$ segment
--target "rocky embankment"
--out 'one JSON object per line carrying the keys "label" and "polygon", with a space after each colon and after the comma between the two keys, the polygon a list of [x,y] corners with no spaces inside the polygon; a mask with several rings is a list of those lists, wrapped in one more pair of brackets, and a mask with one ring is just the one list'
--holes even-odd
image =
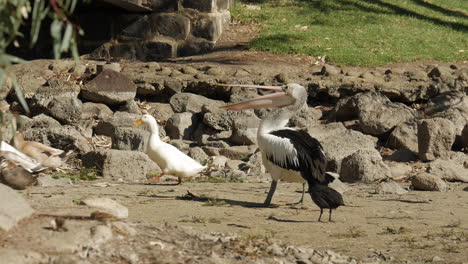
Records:
{"label": "rocky embankment", "polygon": [[[340,68],[330,65],[318,66],[293,75],[286,73],[265,74],[254,70],[205,64],[183,65],[168,63],[116,63],[106,64],[96,61],[82,61],[77,65],[72,61],[38,60],[15,66],[14,70],[31,110],[30,114],[24,113],[10,86],[0,92],[0,99],[9,104],[12,111],[21,115],[19,119],[26,139],[39,142],[65,150],[72,150],[76,155],[66,163],[71,168],[97,168],[101,176],[109,181],[142,182],[161,170],[142,152],[149,134],[145,128],[131,126],[143,112],[151,113],[160,123],[162,137],[195,159],[212,167],[204,177],[223,177],[253,180],[268,178],[256,146],[256,129],[265,111],[253,110],[233,112],[218,108],[228,102],[237,102],[256,95],[255,91],[245,89],[216,87],[212,83],[233,83],[278,84],[290,82],[300,83],[309,89],[309,105],[290,121],[291,126],[305,129],[322,143],[329,161],[328,170],[337,174],[342,182],[381,183],[380,191],[384,193],[407,193],[397,182],[411,181],[410,190],[449,191],[451,182],[468,182],[468,158],[465,151],[468,147],[468,66],[464,64],[429,64],[424,67],[386,67],[370,69],[356,68]],[[271,257],[278,251],[290,250],[284,261],[322,263],[346,263],[345,257],[336,257],[333,252],[320,253],[320,261],[311,254],[303,261],[294,256],[305,254],[299,249],[278,246],[274,249],[266,247],[262,252]],[[106,225],[92,227],[91,238],[107,246],[117,242],[111,239],[136,227],[117,227]],[[194,239],[198,246],[215,247],[209,243],[221,241],[224,248],[243,247],[227,236],[197,235],[214,237]],[[238,253],[212,252],[222,260],[227,253],[232,262],[254,261],[249,259],[239,260]],[[3,128],[3,140],[8,141],[12,136],[8,128]],[[208,256],[197,258],[192,254],[195,262],[202,262]],[[166,230],[154,230],[148,233],[169,232],[173,227]],[[129,254],[127,262],[138,263]],[[151,236],[148,241],[163,243]],[[191,236],[175,228],[177,234]],[[52,179],[42,184],[57,184]],[[165,249],[178,246],[175,241]],[[181,263],[188,259],[176,259]]]}

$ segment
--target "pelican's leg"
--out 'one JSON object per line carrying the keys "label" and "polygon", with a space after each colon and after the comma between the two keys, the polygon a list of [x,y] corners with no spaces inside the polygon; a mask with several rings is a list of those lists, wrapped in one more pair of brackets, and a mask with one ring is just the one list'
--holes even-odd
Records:
{"label": "pelican's leg", "polygon": [[265,201],[264,202],[264,206],[266,207],[270,206],[273,195],[276,189],[277,185],[278,182],[275,180],[273,180],[271,184],[270,189],[267,196]]}
{"label": "pelican's leg", "polygon": [[302,188],[303,186],[302,194],[301,198],[298,202],[289,204],[287,205],[303,205],[303,201],[305,192],[305,183],[303,183]]}
{"label": "pelican's leg", "polygon": [[320,208],[320,214],[318,220],[318,222],[321,222],[321,217],[323,213],[323,208]]}
{"label": "pelican's leg", "polygon": [[181,177],[178,177],[178,181],[176,185],[180,185],[182,182]]}
{"label": "pelican's leg", "polygon": [[148,180],[147,183],[152,183],[150,182],[158,181],[163,175],[164,177],[164,173],[161,173],[161,174]]}

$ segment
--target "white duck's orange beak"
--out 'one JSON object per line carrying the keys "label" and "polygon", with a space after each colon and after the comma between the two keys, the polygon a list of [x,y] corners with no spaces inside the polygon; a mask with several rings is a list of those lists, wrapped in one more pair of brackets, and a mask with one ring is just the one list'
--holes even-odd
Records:
{"label": "white duck's orange beak", "polygon": [[139,125],[143,123],[141,119],[136,121],[132,124],[136,125]]}
{"label": "white duck's orange beak", "polygon": [[230,105],[225,106],[221,107],[228,110],[233,110],[238,111],[246,109],[274,108],[277,108],[292,104],[294,99],[289,96],[283,91],[282,86],[273,86],[251,85],[225,84],[215,84],[221,86],[238,87],[259,89],[272,90],[276,92],[274,93],[262,96],[242,102]]}

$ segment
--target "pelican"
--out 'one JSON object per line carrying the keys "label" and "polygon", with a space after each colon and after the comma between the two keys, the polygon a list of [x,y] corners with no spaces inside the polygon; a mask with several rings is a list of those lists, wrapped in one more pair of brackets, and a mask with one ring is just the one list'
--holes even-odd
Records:
{"label": "pelican", "polygon": [[162,170],[161,174],[149,180],[151,182],[158,180],[166,174],[176,176],[178,177],[178,184],[181,184],[181,178],[188,178],[193,176],[204,170],[207,167],[202,165],[173,146],[162,141],[159,135],[159,128],[154,117],[148,114],[144,114],[141,119],[136,121],[133,125],[139,125],[143,123],[149,126],[150,131],[150,135],[145,152]]}
{"label": "pelican", "polygon": [[290,182],[294,182],[303,183],[303,190],[301,200],[297,203],[303,203],[306,181],[309,185],[309,194],[313,193],[311,187],[318,184],[326,185],[335,179],[331,176],[325,173],[327,160],[322,147],[318,140],[310,136],[307,132],[287,127],[286,126],[290,118],[296,114],[306,103],[307,97],[307,93],[305,88],[298,84],[293,83],[281,86],[242,85],[218,84],[224,86],[255,88],[272,90],[276,92],[239,103],[226,106],[223,107],[228,110],[236,110],[266,108],[270,107],[275,109],[263,118],[258,129],[257,138],[258,145],[262,155],[263,164],[272,177],[272,182],[267,196],[263,205],[267,207],[271,204],[271,201],[279,180]]}

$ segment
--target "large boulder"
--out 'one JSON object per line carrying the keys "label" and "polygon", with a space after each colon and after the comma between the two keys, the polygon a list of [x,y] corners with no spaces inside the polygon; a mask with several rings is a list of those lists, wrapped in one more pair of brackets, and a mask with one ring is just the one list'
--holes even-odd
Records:
{"label": "large boulder", "polygon": [[396,126],[401,123],[413,120],[417,117],[417,112],[403,104],[391,102],[387,97],[379,93],[373,92],[366,93],[360,93],[348,98],[342,99],[335,107],[330,115],[329,119],[333,120],[342,121],[354,119],[358,119],[361,131],[367,134],[374,135],[381,135],[391,130]]}
{"label": "large boulder", "polygon": [[348,129],[341,123],[332,123],[325,125],[317,125],[308,127],[309,134],[319,140],[323,147],[328,160],[327,171],[340,172],[342,160],[348,156],[359,150],[375,150],[378,139],[372,136],[362,134],[362,133],[354,130]]}
{"label": "large boulder", "polygon": [[31,112],[37,115],[42,113],[53,116],[54,118],[59,119],[64,123],[70,123],[79,118],[79,112],[81,112],[81,102],[77,98],[80,91],[80,86],[73,81],[68,81],[61,79],[52,78],[47,81],[47,83],[37,89],[29,101]]}
{"label": "large boulder", "polygon": [[255,116],[250,117],[252,118],[238,118],[233,120],[232,127],[232,134],[228,141],[238,145],[251,145],[257,143],[257,133],[260,122],[259,118]]}
{"label": "large boulder", "polygon": [[113,115],[113,111],[106,105],[104,104],[89,102],[87,102],[82,104],[82,108],[81,119],[105,119],[110,117]]}
{"label": "large boulder", "polygon": [[340,179],[345,182],[357,182],[359,181],[367,183],[376,182],[374,181],[390,178],[392,177],[392,173],[390,169],[383,161],[378,151],[374,149],[375,150],[359,150],[348,156],[343,159],[341,166],[340,175]]}
{"label": "large boulder", "polygon": [[450,121],[446,119],[440,118],[433,118],[431,119],[427,119],[421,120],[418,124],[418,140],[419,158],[423,161],[430,161],[440,157],[447,157],[451,149],[456,137],[456,129],[454,124]]}
{"label": "large boulder", "polygon": [[464,92],[460,91],[451,91],[449,92],[443,93],[438,96],[433,98],[425,105],[423,109],[426,116],[433,117],[439,117],[447,119],[453,122],[456,128],[456,134],[460,136],[465,125],[468,121],[468,96],[466,96]]}
{"label": "large boulder", "polygon": [[464,182],[468,183],[468,168],[463,165],[463,163],[453,159],[446,160],[442,159],[436,159],[428,164],[427,171],[436,176],[447,181],[452,182]]}
{"label": "large boulder", "polygon": [[170,104],[173,110],[177,113],[186,112],[197,113],[201,112],[204,105],[215,106],[221,106],[224,104],[223,102],[210,99],[203,96],[190,93],[175,93],[170,99]]}
{"label": "large boulder", "polygon": [[104,70],[82,88],[82,96],[86,99],[95,102],[99,103],[103,103],[112,105],[124,103],[129,100],[134,100],[136,93],[136,86],[133,81],[123,74],[112,70]]}
{"label": "large boulder", "polygon": [[397,149],[406,149],[418,154],[418,145],[417,126],[417,122],[415,121],[406,122],[398,124],[391,133],[388,139],[387,143],[389,147]]}
{"label": "large boulder", "polygon": [[93,151],[87,153],[82,156],[83,167],[93,168],[94,167],[98,169],[104,178],[109,178],[116,180],[121,179],[131,181],[141,181],[146,180],[146,174],[151,173],[160,172],[159,167],[145,154],[141,152],[110,149],[106,149],[108,150]]}
{"label": "large boulder", "polygon": [[255,114],[253,110],[237,111],[228,111],[224,109],[220,109],[218,106],[212,105],[214,106],[203,106],[203,123],[209,127],[217,131],[228,131],[233,129],[234,120],[250,120],[254,122],[258,121],[259,124],[259,118]]}
{"label": "large boulder", "polygon": [[120,150],[130,150],[143,152],[145,151],[150,134],[148,131],[141,129],[130,127],[119,127],[115,128],[111,138],[112,142],[112,148]]}
{"label": "large boulder", "polygon": [[168,136],[172,139],[185,139],[190,140],[193,136],[193,132],[195,131],[198,121],[197,115],[195,115],[189,112],[185,112],[181,113],[174,113],[171,118],[170,117],[165,126],[165,130],[167,131]]}
{"label": "large boulder", "polygon": [[[103,135],[111,137],[113,136],[115,128],[120,127],[132,127],[134,122],[141,118],[141,115],[118,111],[114,113],[111,117],[106,118],[100,121],[94,129],[95,134],[99,135]],[[144,127],[143,125],[140,126]]]}
{"label": "large boulder", "polygon": [[34,211],[23,197],[17,192],[9,187],[5,185],[0,183],[0,229],[4,231],[8,231],[24,218],[31,216]]}

